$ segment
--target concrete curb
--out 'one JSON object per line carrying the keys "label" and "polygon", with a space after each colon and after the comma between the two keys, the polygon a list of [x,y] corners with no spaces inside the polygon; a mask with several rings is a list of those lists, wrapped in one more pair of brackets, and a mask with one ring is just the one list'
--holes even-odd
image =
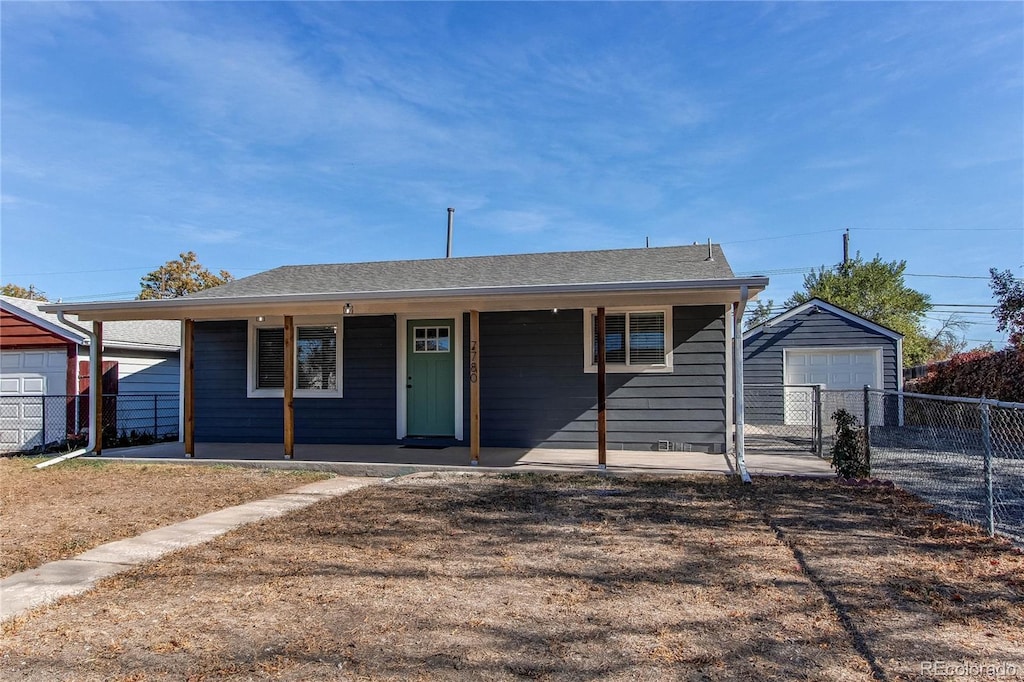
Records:
{"label": "concrete curb", "polygon": [[110,542],[87,551],[71,559],[58,561],[12,575],[0,581],[0,621],[5,621],[62,598],[83,593],[91,589],[98,581],[151,561],[176,550],[205,543],[238,527],[258,521],[281,516],[292,511],[307,507],[321,500],[339,496],[362,487],[382,483],[385,479],[363,477],[338,477],[312,483],[282,494],[220,510],[144,533],[136,537]]}

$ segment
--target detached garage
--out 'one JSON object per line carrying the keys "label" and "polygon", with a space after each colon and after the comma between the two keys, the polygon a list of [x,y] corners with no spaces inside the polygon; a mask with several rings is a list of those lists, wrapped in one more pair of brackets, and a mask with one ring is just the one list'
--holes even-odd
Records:
{"label": "detached garage", "polygon": [[744,376],[747,423],[759,424],[810,425],[812,420],[814,386],[829,391],[861,390],[865,386],[895,391],[900,390],[902,373],[902,335],[820,299],[812,299],[744,333]]}
{"label": "detached garage", "polygon": [[[39,310],[40,302],[3,296],[0,300],[0,453],[22,451],[59,441],[84,429],[88,424],[89,360],[88,338],[78,330],[61,322],[56,316]],[[160,439],[178,432],[178,416],[180,323],[176,321],[147,321],[143,322],[113,322],[106,325],[104,362],[102,370],[106,428],[115,432],[145,431]]]}

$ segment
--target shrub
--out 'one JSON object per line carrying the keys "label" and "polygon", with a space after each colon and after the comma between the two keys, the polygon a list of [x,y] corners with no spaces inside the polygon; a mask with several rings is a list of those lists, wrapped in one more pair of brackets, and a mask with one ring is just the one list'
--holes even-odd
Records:
{"label": "shrub", "polygon": [[945,363],[931,367],[926,376],[907,382],[906,390],[910,392],[949,396],[985,398],[1008,402],[1024,402],[1024,349],[1008,348],[997,352],[974,351],[957,354]]}
{"label": "shrub", "polygon": [[859,423],[857,418],[845,409],[838,409],[832,414],[832,418],[836,425],[835,434],[835,441],[832,447],[831,465],[836,471],[837,476],[841,478],[864,478],[870,476],[870,468],[865,456],[864,430],[859,428]]}

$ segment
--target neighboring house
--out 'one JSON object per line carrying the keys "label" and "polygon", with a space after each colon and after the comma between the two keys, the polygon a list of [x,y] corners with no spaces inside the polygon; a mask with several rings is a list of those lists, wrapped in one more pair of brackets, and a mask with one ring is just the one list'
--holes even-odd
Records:
{"label": "neighboring house", "polygon": [[833,391],[861,390],[866,386],[898,392],[902,385],[902,335],[815,297],[744,333],[744,375],[747,399],[745,409],[747,423],[808,425],[812,422],[811,403],[814,386]]}
{"label": "neighboring house", "polygon": [[694,246],[282,267],[174,300],[50,305],[92,320],[165,317],[186,320],[186,358],[193,358],[194,373],[186,373],[186,451],[191,447],[189,435],[202,442],[283,442],[288,455],[292,443],[416,443],[595,448],[599,438],[597,319],[605,315],[607,449],[725,451],[732,446],[732,397],[736,386],[733,312],[768,285],[766,277],[735,278],[719,246]]}
{"label": "neighboring house", "polygon": [[[44,302],[1,296],[0,301],[0,397],[2,413],[0,425],[0,451],[22,450],[58,440],[83,429],[88,423],[85,401],[78,398],[89,392],[89,338],[80,331],[61,322],[54,314],[40,310]],[[178,395],[180,380],[180,323],[176,320],[109,322],[104,329],[103,393],[108,396],[133,396],[115,401],[116,410],[106,421],[123,429],[155,421],[143,418],[157,410],[158,436],[178,432],[178,400],[166,397]],[[159,402],[151,397],[161,395]]]}

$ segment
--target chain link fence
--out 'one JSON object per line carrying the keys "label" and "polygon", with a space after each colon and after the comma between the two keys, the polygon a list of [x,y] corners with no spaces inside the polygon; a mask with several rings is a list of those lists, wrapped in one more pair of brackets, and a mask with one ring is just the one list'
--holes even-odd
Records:
{"label": "chain link fence", "polygon": [[788,385],[746,384],[744,388],[744,440],[746,449],[763,453],[791,453],[796,450],[821,455],[822,434],[821,387],[816,385]]}
{"label": "chain link fence", "polygon": [[853,416],[860,431],[868,424],[864,455],[873,477],[884,478],[919,496],[951,516],[1024,545],[1024,404],[868,389],[854,390],[826,390],[816,386],[753,385],[745,387],[745,440],[748,451],[762,453],[808,451],[829,459],[836,439],[835,413],[841,409]]}
{"label": "chain link fence", "polygon": [[884,478],[921,497],[949,515],[987,530],[991,534],[999,534],[1024,545],[1024,404],[918,394],[866,390],[860,392],[860,403],[866,406],[870,421],[866,456],[873,476]]}
{"label": "chain link fence", "polygon": [[[77,445],[84,440],[89,428],[89,396],[52,395],[48,396],[0,396],[0,452],[7,454],[44,452],[61,449],[71,444]],[[110,447],[150,443],[177,439],[179,426],[179,394],[109,394],[103,397],[103,446]]]}

